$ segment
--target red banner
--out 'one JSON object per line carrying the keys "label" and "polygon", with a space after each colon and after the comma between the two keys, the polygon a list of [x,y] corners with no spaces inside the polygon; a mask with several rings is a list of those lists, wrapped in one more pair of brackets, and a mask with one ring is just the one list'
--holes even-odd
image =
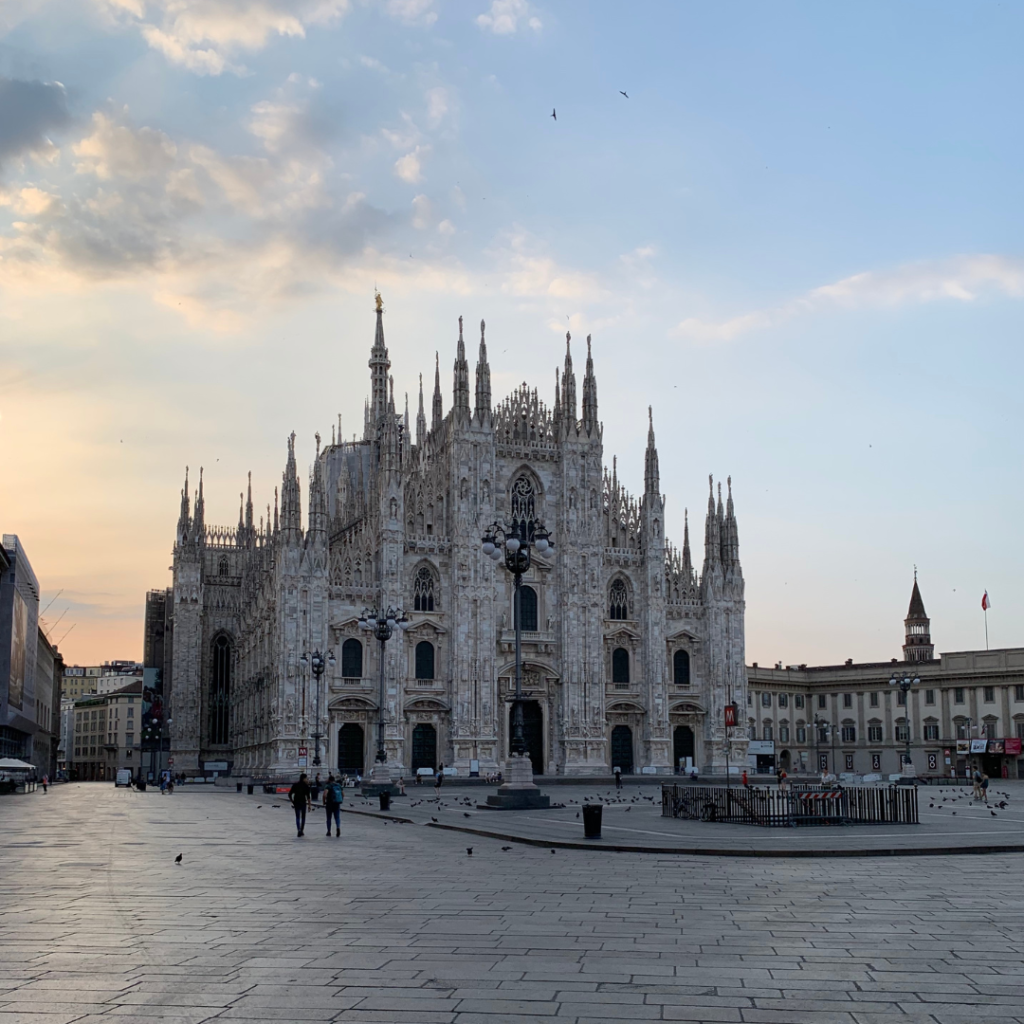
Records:
{"label": "red banner", "polygon": [[1017,756],[1021,754],[1022,750],[1022,740],[1019,738],[1009,738],[1004,740],[1004,750],[1007,755]]}
{"label": "red banner", "polygon": [[733,704],[727,704],[724,709],[724,723],[726,727],[734,727],[736,724],[736,706]]}

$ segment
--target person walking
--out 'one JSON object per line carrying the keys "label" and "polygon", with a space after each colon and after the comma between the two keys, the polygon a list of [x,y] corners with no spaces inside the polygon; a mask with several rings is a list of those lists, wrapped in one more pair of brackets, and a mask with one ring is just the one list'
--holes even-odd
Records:
{"label": "person walking", "polygon": [[297,837],[303,837],[307,811],[310,805],[311,792],[306,773],[302,773],[298,781],[293,784],[289,791],[288,797],[293,807],[295,814]]}
{"label": "person walking", "polygon": [[614,774],[616,790],[621,790],[622,786],[621,769],[616,767],[614,770]]}
{"label": "person walking", "polygon": [[326,836],[330,838],[332,816],[335,823],[335,836],[340,838],[340,812],[344,797],[343,788],[339,781],[335,780],[333,774],[329,774],[323,797],[326,812],[327,826]]}
{"label": "person walking", "polygon": [[988,805],[988,799],[989,777],[986,773],[982,773],[981,780],[981,793],[985,804]]}
{"label": "person walking", "polygon": [[435,775],[434,783],[435,797],[438,801],[440,798],[440,794],[444,781],[444,766],[442,762]]}
{"label": "person walking", "polygon": [[44,774],[42,778],[41,783],[44,794],[46,794],[48,789],[49,781],[48,775]]}
{"label": "person walking", "polygon": [[982,791],[981,787],[982,781],[982,774],[976,765],[973,774],[973,800],[980,802],[982,798]]}

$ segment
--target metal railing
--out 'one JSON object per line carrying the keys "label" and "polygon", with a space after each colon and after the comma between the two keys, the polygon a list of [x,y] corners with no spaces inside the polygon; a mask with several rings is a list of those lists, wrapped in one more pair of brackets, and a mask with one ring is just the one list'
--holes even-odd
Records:
{"label": "metal railing", "polygon": [[836,824],[919,823],[917,793],[915,787],[796,787],[785,790],[763,787],[737,787],[666,784],[662,789],[662,816],[704,821],[775,827]]}

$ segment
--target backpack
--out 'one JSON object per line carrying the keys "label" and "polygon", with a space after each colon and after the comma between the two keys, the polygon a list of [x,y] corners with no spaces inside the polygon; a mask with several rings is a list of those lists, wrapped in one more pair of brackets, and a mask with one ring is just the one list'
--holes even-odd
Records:
{"label": "backpack", "polygon": [[343,788],[336,782],[328,784],[327,788],[328,802],[339,805],[343,804],[344,795]]}

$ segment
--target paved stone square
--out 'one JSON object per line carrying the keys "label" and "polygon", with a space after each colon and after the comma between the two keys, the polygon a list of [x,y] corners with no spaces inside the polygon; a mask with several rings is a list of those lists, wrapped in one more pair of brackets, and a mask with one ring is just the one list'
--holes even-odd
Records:
{"label": "paved stone square", "polygon": [[306,838],[298,840],[285,799],[217,791],[138,794],[106,784],[78,784],[0,802],[0,1024],[256,1021],[457,1024],[646,1021],[848,1024],[977,1024],[986,1020],[1024,1021],[1024,856],[1016,854],[827,860],[724,858],[537,848],[354,814],[344,815],[341,839],[325,838],[322,813],[311,817]]}

